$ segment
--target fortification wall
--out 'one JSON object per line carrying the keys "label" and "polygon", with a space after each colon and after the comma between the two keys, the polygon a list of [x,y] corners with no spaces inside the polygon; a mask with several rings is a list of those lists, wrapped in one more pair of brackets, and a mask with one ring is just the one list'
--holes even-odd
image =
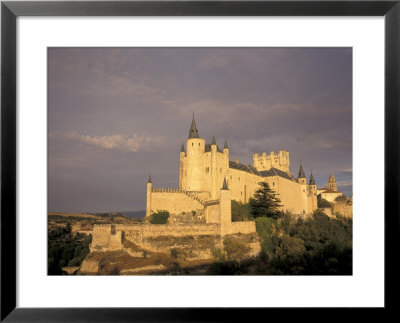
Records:
{"label": "fortification wall", "polygon": [[288,211],[294,214],[312,213],[308,206],[307,186],[303,186],[294,181],[289,180],[278,176],[266,177],[265,180],[274,191],[278,194],[277,196],[281,201],[283,211]]}
{"label": "fortification wall", "polygon": [[153,189],[151,193],[151,212],[157,212],[157,210],[166,210],[172,214],[178,214],[184,212],[190,212],[193,210],[203,210],[204,208],[201,202],[200,198],[196,199],[196,196],[189,196],[184,192],[180,190],[172,189]]}
{"label": "fortification wall", "polygon": [[205,209],[204,210],[204,214],[206,222],[207,223],[219,223],[220,221],[220,208],[219,203],[215,202],[215,203],[210,205],[206,205]]}
{"label": "fortification wall", "polygon": [[221,227],[222,233],[222,235],[233,234],[241,233],[244,234],[256,233],[256,229],[255,222],[253,221],[244,221],[242,222],[233,222],[229,225],[225,225]]}
{"label": "fortification wall", "polygon": [[259,187],[258,183],[264,180],[262,177],[243,171],[231,168],[230,167],[227,178],[227,183],[228,187],[231,192],[231,198],[235,200],[243,203],[247,203],[251,197],[253,197],[255,192]]}
{"label": "fortification wall", "polygon": [[220,235],[221,231],[221,225],[214,223],[209,223],[207,224],[181,225],[166,225],[148,224],[126,225],[121,224],[117,225],[102,224],[94,225],[91,249],[92,251],[101,249],[112,250],[122,249],[123,239],[132,242],[142,247],[146,239],[164,236],[176,237],[193,236],[207,236]]}
{"label": "fortification wall", "polygon": [[333,214],[337,213],[337,212],[341,214],[342,216],[347,217],[352,217],[353,213],[353,210],[352,205],[350,205],[343,203],[334,203],[333,202],[332,207]]}

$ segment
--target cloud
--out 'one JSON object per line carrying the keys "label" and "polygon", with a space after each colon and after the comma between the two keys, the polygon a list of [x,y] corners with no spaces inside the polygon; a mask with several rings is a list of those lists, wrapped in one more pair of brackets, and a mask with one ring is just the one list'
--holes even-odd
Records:
{"label": "cloud", "polygon": [[75,140],[94,146],[109,150],[115,150],[125,152],[136,152],[144,150],[148,151],[160,146],[163,141],[163,137],[153,137],[142,135],[131,135],[115,134],[107,136],[83,135],[76,132],[69,132],[65,133],[59,132],[53,132],[48,135],[52,139],[64,139]]}
{"label": "cloud", "polygon": [[341,173],[346,174],[352,174],[353,170],[352,172],[352,168],[344,168],[346,169],[343,169],[342,168]]}
{"label": "cloud", "polygon": [[352,186],[352,181],[342,181],[340,182],[341,181],[337,182],[337,185],[343,187],[347,187]]}

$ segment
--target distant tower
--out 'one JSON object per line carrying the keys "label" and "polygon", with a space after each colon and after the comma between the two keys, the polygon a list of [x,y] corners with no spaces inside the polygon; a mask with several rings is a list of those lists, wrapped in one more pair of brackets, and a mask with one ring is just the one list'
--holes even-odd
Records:
{"label": "distant tower", "polygon": [[306,177],[302,166],[300,163],[300,167],[298,175],[298,183],[300,184],[304,184],[305,186],[306,182]]}
{"label": "distant tower", "polygon": [[336,179],[332,173],[331,172],[328,180],[328,188],[334,191],[337,191],[337,186]]}
{"label": "distant tower", "polygon": [[147,183],[147,192],[146,209],[146,217],[150,216],[151,214],[151,201],[152,183],[151,176],[149,175]]}
{"label": "distant tower", "polygon": [[189,191],[203,191],[203,177],[205,144],[205,140],[199,137],[193,113],[192,123],[189,131],[189,135],[187,141],[187,163],[186,167],[187,171],[185,188]]}

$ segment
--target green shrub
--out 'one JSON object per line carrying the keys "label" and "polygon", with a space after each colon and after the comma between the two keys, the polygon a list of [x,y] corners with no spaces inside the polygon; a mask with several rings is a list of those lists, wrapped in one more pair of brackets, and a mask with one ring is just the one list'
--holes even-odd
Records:
{"label": "green shrub", "polygon": [[193,216],[197,215],[196,214],[196,211],[194,210],[191,211]]}
{"label": "green shrub", "polygon": [[173,247],[170,251],[171,256],[176,259],[178,258],[178,253],[179,255],[178,249],[174,248]]}
{"label": "green shrub", "polygon": [[245,244],[245,243],[231,237],[226,237],[223,242],[224,250],[229,261],[236,261],[241,259],[245,257],[250,250],[250,247]]}
{"label": "green shrub", "polygon": [[166,224],[168,219],[170,215],[168,211],[164,210],[158,210],[157,213],[152,213],[150,217],[150,223],[153,224]]}
{"label": "green shrub", "polygon": [[220,248],[216,248],[218,249],[213,249],[212,251],[212,255],[215,260],[220,261],[225,261],[226,259],[226,257],[222,249]]}
{"label": "green shrub", "polygon": [[245,221],[251,218],[252,218],[250,214],[250,204],[248,203],[242,203],[232,199],[231,204],[231,208],[232,220],[233,222],[238,221]]}
{"label": "green shrub", "polygon": [[318,208],[330,208],[332,206],[330,202],[325,199],[320,199],[318,202]]}
{"label": "green shrub", "polygon": [[260,217],[255,219],[256,225],[256,230],[259,236],[262,240],[261,247],[262,251],[269,253],[273,252],[272,251],[273,246],[272,241],[272,236],[274,225],[276,225],[276,220],[272,218],[262,217]]}

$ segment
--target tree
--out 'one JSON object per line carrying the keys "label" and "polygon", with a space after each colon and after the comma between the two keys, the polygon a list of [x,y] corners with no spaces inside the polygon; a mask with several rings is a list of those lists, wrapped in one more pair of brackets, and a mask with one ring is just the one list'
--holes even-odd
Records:
{"label": "tree", "polygon": [[231,208],[232,220],[233,222],[238,221],[246,221],[249,219],[250,215],[250,205],[247,203],[242,203],[232,199],[231,204]]}
{"label": "tree", "polygon": [[330,202],[325,199],[321,198],[318,202],[318,208],[330,208],[332,206]]}
{"label": "tree", "polygon": [[347,199],[345,195],[340,195],[342,196],[338,196],[335,198],[335,202],[343,203],[347,202]]}
{"label": "tree", "polygon": [[269,188],[269,185],[265,182],[259,182],[260,188],[255,192],[254,197],[250,199],[251,213],[254,218],[263,217],[270,217],[276,219],[280,217],[282,213],[279,209],[282,205],[280,203],[280,199],[276,197],[275,191]]}

